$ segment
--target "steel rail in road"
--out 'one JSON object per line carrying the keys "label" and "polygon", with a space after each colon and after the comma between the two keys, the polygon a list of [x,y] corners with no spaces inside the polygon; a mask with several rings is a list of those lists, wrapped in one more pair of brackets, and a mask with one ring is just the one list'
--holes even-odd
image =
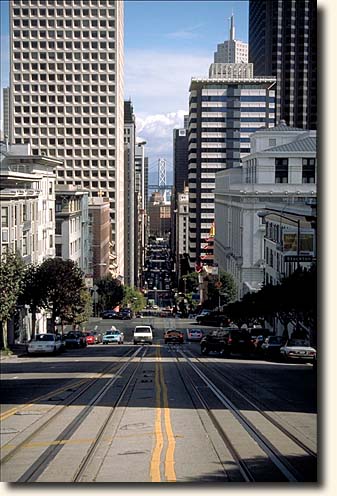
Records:
{"label": "steel rail in road", "polygon": [[[253,424],[234,404],[214,383],[210,378],[205,375],[195,363],[187,356],[185,352],[177,348],[177,350],[186,361],[186,362],[202,380],[207,385],[209,389],[220,402],[230,412],[243,428],[258,445],[262,449],[284,477],[286,481],[293,482],[303,482],[301,475],[278,450]],[[211,410],[207,406],[207,411]],[[221,429],[225,435],[226,434],[222,428]]]}
{"label": "steel rail in road", "polygon": [[[4,466],[9,462],[13,462],[13,458],[17,454],[44,430],[70,406],[73,404],[91,388],[95,386],[97,382],[109,374],[114,374],[105,385],[101,387],[96,395],[92,399],[89,404],[82,409],[71,424],[72,428],[77,425],[88,415],[93,407],[100,399],[106,391],[118,378],[120,373],[124,371],[138,354],[142,348],[138,348],[129,356],[127,356],[129,352],[125,355],[118,358],[122,359],[127,358],[129,359],[121,365],[116,363],[106,368],[99,376],[94,379],[89,379],[73,394],[68,397],[60,408],[55,411],[56,407],[53,407],[47,414],[46,420],[41,424],[23,440],[12,447],[11,451],[6,453],[1,460],[1,471],[4,476]],[[41,472],[41,467],[46,465],[46,459],[50,461],[44,452],[40,458],[23,474],[17,482],[30,482],[38,477],[37,472]],[[61,440],[65,439],[65,435],[71,436],[68,427],[62,433],[49,447],[46,451],[50,451],[54,457],[58,451],[63,447]],[[4,444],[2,451],[7,447]]]}
{"label": "steel rail in road", "polygon": [[[266,408],[262,401],[252,397],[246,390],[244,394],[235,386],[233,382],[229,380],[227,375],[220,368],[217,364],[213,362],[211,368],[211,372],[216,374],[222,383],[223,383],[251,406],[256,411],[289,438],[311,457],[317,462],[317,453],[313,451],[310,447],[297,437],[286,427],[268,413],[262,410],[262,408]],[[194,359],[204,367],[208,368],[208,364],[204,363],[199,357],[191,354]],[[235,372],[236,375],[242,377],[243,379],[251,381],[250,377],[244,374]]]}
{"label": "steel rail in road", "polygon": [[[128,389],[140,367],[142,360],[147,352],[148,348],[140,348],[136,351],[143,349],[143,355],[139,358],[141,358],[137,365],[120,392],[118,397],[114,405],[111,409],[108,415],[101,426],[95,438],[92,442],[86,454],[79,465],[73,477],[71,482],[82,482],[81,480],[85,474],[85,472],[91,461],[94,457],[100,444],[115,413],[117,408],[123,400]],[[107,388],[106,387],[105,391],[94,398],[94,402],[97,403],[98,399],[104,394]],[[109,387],[112,385],[110,383]],[[96,397],[98,398],[96,401]]]}

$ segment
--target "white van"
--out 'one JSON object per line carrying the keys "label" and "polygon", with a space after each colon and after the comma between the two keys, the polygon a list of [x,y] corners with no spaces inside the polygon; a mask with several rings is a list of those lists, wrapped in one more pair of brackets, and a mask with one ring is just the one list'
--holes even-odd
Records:
{"label": "white van", "polygon": [[153,340],[153,334],[151,326],[144,325],[142,326],[136,326],[134,330],[133,338],[134,344],[143,343],[147,343],[152,344]]}

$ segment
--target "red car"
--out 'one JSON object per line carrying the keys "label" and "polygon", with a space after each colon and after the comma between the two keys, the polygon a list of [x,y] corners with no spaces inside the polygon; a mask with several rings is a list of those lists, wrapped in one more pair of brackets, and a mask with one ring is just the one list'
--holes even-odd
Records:
{"label": "red car", "polygon": [[86,337],[86,341],[88,345],[95,344],[95,336],[92,334],[87,334]]}

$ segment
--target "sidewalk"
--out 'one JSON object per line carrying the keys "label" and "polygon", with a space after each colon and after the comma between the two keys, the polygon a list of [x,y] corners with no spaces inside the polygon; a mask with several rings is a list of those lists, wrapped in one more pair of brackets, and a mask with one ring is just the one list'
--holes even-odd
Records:
{"label": "sidewalk", "polygon": [[6,360],[8,359],[17,358],[21,356],[26,354],[26,345],[24,344],[15,344],[10,347],[11,354],[7,354],[4,350],[0,350],[0,361]]}

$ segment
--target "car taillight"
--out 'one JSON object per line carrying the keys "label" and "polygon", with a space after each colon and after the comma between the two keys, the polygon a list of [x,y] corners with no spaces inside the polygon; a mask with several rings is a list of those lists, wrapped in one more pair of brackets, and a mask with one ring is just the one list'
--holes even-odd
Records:
{"label": "car taillight", "polygon": [[228,338],[228,342],[230,345],[233,341],[233,339],[232,338]]}

